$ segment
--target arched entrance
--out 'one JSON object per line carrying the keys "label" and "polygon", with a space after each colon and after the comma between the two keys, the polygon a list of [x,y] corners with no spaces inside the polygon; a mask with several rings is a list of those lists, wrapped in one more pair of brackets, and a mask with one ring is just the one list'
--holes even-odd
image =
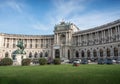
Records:
{"label": "arched entrance", "polygon": [[60,58],[60,53],[59,49],[56,49],[55,52],[55,58]]}
{"label": "arched entrance", "polygon": [[9,53],[7,51],[5,54],[5,57],[9,57]]}
{"label": "arched entrance", "polygon": [[94,59],[95,58],[97,57],[97,53],[95,49],[93,52]]}
{"label": "arched entrance", "polygon": [[114,59],[117,60],[118,56],[118,48],[115,47],[114,50]]}
{"label": "arched entrance", "polygon": [[76,58],[79,58],[79,53],[80,52],[76,51]]}
{"label": "arched entrance", "polygon": [[35,52],[34,57],[35,58],[37,58],[37,52]]}
{"label": "arched entrance", "polygon": [[32,53],[30,51],[29,56],[29,58],[32,58]]}
{"label": "arched entrance", "polygon": [[114,50],[114,56],[118,56],[118,48],[115,47]]}
{"label": "arched entrance", "polygon": [[41,59],[43,57],[43,53],[41,51],[40,56]]}
{"label": "arched entrance", "polygon": [[100,57],[103,57],[103,51],[104,50],[100,49]]}
{"label": "arched entrance", "polygon": [[87,54],[87,58],[90,59],[90,51],[88,49]]}
{"label": "arched entrance", "polygon": [[70,50],[68,50],[68,59],[70,59]]}
{"label": "arched entrance", "polygon": [[93,61],[97,61],[98,57],[97,59],[97,52],[94,48],[93,53]]}
{"label": "arched entrance", "polygon": [[81,52],[81,57],[86,57],[84,55],[84,51]]}
{"label": "arched entrance", "polygon": [[111,49],[107,48],[107,57],[110,57],[110,50]]}
{"label": "arched entrance", "polygon": [[46,51],[45,56],[46,57],[48,57],[48,53]]}

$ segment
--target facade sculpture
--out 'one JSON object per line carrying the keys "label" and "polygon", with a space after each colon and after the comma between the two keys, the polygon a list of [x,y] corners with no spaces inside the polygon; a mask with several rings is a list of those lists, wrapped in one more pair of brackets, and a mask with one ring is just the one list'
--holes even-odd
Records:
{"label": "facade sculpture", "polygon": [[55,25],[54,30],[54,34],[50,35],[25,35],[13,34],[9,34],[1,33],[0,36],[0,59],[5,58],[3,57],[8,57],[12,58],[13,56],[13,52],[17,49],[16,45],[18,40],[22,40],[24,44],[26,55],[27,57],[32,59],[34,58],[38,58],[45,57],[49,59],[50,58],[64,58],[68,59],[75,58],[80,58],[80,59],[84,58],[95,61],[99,58],[105,58],[110,57],[115,60],[116,60],[119,58],[120,54],[120,20],[116,20],[107,24],[93,28],[86,30],[79,30],[79,29],[75,24],[71,23],[66,23],[63,21],[59,24]]}

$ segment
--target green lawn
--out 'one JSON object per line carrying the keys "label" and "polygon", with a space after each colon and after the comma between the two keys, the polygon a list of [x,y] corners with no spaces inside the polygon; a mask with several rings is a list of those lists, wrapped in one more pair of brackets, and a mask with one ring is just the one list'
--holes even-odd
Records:
{"label": "green lawn", "polygon": [[120,65],[102,65],[91,64],[87,65],[81,65],[77,67],[73,67],[72,65],[54,65],[36,66],[0,66],[0,84],[120,84]]}

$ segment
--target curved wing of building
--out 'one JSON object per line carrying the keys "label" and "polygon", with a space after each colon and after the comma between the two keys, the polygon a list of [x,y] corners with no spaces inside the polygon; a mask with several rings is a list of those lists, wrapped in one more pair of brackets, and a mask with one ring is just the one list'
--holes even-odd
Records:
{"label": "curved wing of building", "polygon": [[78,27],[74,24],[72,23],[68,23],[62,22],[59,24],[55,25],[54,30],[54,34],[52,35],[28,35],[10,34],[0,33],[0,59],[5,58],[3,57],[8,57],[12,58],[13,57],[13,53],[17,48],[16,46],[19,39],[23,40],[24,46],[25,44],[25,49],[27,57],[32,59],[33,58],[38,58],[42,57],[51,58],[64,58],[68,59],[75,58],[86,58],[89,60],[93,59],[94,60],[98,59],[100,57],[104,58],[108,57],[112,57],[113,59],[117,59],[120,55],[120,20],[117,20],[110,23],[97,27],[86,30],[80,31]]}

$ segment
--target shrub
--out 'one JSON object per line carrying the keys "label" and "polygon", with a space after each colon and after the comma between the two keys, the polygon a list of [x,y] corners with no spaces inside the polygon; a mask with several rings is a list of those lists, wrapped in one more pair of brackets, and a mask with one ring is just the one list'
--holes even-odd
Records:
{"label": "shrub", "polygon": [[27,58],[25,59],[23,59],[22,62],[22,66],[26,66],[30,65],[31,59]]}
{"label": "shrub", "polygon": [[12,59],[10,58],[3,58],[0,62],[1,67],[2,66],[6,66],[14,64],[13,63]]}
{"label": "shrub", "polygon": [[54,64],[58,65],[61,64],[61,60],[59,58],[55,58],[54,60]]}
{"label": "shrub", "polygon": [[33,64],[38,64],[39,63],[39,59],[35,58],[32,60]]}
{"label": "shrub", "polygon": [[43,65],[47,64],[47,60],[44,58],[40,58],[39,60],[39,64],[42,65]]}

